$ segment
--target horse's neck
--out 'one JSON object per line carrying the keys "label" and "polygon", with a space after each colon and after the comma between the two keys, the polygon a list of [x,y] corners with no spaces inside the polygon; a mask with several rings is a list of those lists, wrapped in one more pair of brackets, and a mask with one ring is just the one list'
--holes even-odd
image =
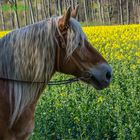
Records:
{"label": "horse's neck", "polygon": [[[38,94],[36,98],[33,102],[33,104],[36,104],[42,94],[45,89],[47,85],[47,83],[45,83],[42,87],[38,93]],[[55,71],[54,69],[51,75],[51,78],[47,81],[49,82],[52,77],[55,73]]]}
{"label": "horse's neck", "polygon": [[[7,81],[0,80],[0,96],[1,98],[0,99],[4,98],[6,102],[9,102],[9,98],[7,97],[9,97],[9,93],[7,92],[9,92],[9,88],[8,83]],[[0,100],[0,102],[1,102],[1,101]]]}

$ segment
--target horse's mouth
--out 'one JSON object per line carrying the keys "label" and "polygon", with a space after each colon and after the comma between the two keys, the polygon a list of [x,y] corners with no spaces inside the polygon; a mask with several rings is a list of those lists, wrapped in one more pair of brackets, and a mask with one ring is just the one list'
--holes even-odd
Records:
{"label": "horse's mouth", "polygon": [[93,86],[95,89],[100,90],[101,90],[108,87],[109,85],[109,84],[103,81],[101,82],[93,75],[92,74],[89,78],[85,77],[84,77],[80,80],[82,81]]}

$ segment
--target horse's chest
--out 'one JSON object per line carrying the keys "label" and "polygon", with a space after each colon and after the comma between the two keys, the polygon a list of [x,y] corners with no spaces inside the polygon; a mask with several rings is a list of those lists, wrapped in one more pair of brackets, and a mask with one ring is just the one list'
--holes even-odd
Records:
{"label": "horse's chest", "polygon": [[29,136],[32,132],[34,128],[34,124],[33,121],[29,121],[28,124],[24,125],[23,125],[19,128],[20,129],[14,132],[16,136],[16,137],[20,138],[21,137]]}
{"label": "horse's chest", "polygon": [[16,137],[20,138],[21,137],[27,136],[31,134],[34,128],[34,108],[32,111],[29,107],[29,109],[25,110],[18,121],[17,122],[15,126],[13,128],[14,134],[15,132]]}

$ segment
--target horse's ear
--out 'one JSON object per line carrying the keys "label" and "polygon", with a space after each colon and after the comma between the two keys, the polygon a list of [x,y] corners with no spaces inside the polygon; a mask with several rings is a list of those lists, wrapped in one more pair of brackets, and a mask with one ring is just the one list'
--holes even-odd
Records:
{"label": "horse's ear", "polygon": [[71,15],[71,6],[70,6],[63,16],[61,16],[63,17],[59,19],[58,25],[60,29],[61,30],[65,29],[64,28],[68,26]]}
{"label": "horse's ear", "polygon": [[71,16],[74,18],[76,18],[78,12],[79,6],[80,5],[76,5],[75,9],[72,10]]}

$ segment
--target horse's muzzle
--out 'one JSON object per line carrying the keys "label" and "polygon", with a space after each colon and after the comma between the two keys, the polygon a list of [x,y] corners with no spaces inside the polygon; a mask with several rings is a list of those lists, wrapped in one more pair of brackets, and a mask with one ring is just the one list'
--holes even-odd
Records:
{"label": "horse's muzzle", "polygon": [[101,90],[108,87],[109,86],[112,79],[112,68],[107,64],[99,64],[95,66],[83,74],[83,78],[81,80],[91,85],[97,89],[97,90]]}

